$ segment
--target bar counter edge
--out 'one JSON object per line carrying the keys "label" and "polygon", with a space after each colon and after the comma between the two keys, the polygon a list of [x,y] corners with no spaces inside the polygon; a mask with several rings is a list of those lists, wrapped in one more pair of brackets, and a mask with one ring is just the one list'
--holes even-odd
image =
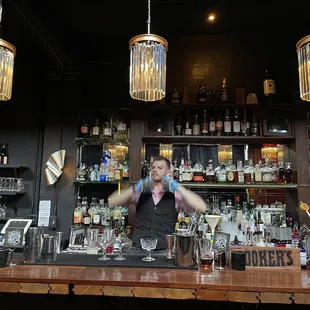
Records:
{"label": "bar counter edge", "polygon": [[14,267],[0,268],[0,293],[58,294],[65,295],[72,293],[76,295],[93,295],[146,298],[187,299],[192,299],[214,301],[225,301],[249,303],[310,304],[310,272],[306,270],[257,270],[237,271],[229,269],[224,270],[204,271],[182,270],[150,268],[101,267],[29,265],[18,265]]}

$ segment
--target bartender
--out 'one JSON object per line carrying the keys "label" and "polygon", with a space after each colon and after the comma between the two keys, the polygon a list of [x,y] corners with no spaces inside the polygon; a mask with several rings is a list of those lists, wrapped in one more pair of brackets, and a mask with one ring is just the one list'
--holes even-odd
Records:
{"label": "bartender", "polygon": [[115,192],[109,197],[108,201],[111,206],[127,205],[133,203],[136,205],[136,222],[132,238],[134,246],[140,246],[140,238],[157,238],[157,250],[167,249],[166,236],[175,232],[175,225],[177,221],[178,211],[182,211],[192,212],[197,211],[203,214],[206,210],[206,204],[202,198],[197,194],[184,187],[168,176],[170,171],[170,161],[166,158],[162,156],[155,156],[151,166],[151,177],[139,180],[137,184],[122,190],[119,195]]}

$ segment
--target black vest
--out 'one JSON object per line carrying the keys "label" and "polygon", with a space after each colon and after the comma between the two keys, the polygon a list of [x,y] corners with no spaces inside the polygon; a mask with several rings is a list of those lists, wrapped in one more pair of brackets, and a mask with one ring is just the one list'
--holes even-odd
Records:
{"label": "black vest", "polygon": [[152,193],[141,193],[139,199],[136,209],[136,222],[133,235],[133,244],[140,247],[140,238],[157,238],[158,240],[156,249],[167,249],[166,234],[170,234],[174,233],[175,229],[175,225],[177,220],[177,213],[175,209],[175,198],[174,193],[166,192],[156,206],[155,205],[153,200]]}

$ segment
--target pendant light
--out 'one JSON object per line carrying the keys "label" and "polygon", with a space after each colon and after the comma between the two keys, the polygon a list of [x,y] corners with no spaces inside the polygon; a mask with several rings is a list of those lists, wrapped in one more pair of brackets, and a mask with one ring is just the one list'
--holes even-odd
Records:
{"label": "pendant light", "polygon": [[297,42],[296,46],[298,58],[299,81],[300,94],[300,98],[303,100],[310,102],[310,35],[308,35]]}
{"label": "pendant light", "polygon": [[148,0],[148,7],[147,34],[138,35],[132,38],[129,43],[130,57],[130,79],[129,83],[130,87],[130,94],[133,99],[144,101],[157,101],[163,99],[166,94],[166,54],[168,50],[168,42],[162,37],[150,33],[151,14],[150,13],[150,0]]}
{"label": "pendant light", "polygon": [[[10,43],[0,38],[0,101],[7,101],[11,99],[12,91],[13,78],[14,68],[14,60],[16,52],[16,48]],[[2,13],[2,1],[0,1],[0,25],[1,27]]]}

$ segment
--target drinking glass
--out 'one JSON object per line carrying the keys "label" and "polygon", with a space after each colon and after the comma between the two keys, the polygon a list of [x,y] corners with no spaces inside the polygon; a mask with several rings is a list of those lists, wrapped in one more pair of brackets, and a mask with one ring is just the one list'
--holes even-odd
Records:
{"label": "drinking glass", "polygon": [[147,256],[141,259],[144,261],[153,261],[156,259],[152,257],[151,256],[151,252],[149,251],[156,249],[157,245],[157,241],[159,241],[155,238],[141,238],[140,241],[142,249],[147,250]]}
{"label": "drinking glass", "polygon": [[112,229],[105,229],[103,233],[102,232],[100,239],[99,237],[99,242],[101,246],[103,254],[102,256],[97,259],[100,260],[106,261],[112,259],[108,257],[107,258],[106,252],[107,248],[112,242],[114,235],[114,230]]}
{"label": "drinking glass", "polygon": [[115,260],[126,260],[126,258],[122,255],[123,251],[123,248],[126,242],[126,238],[121,238],[117,241],[119,241],[119,253],[117,257],[116,256]]}
{"label": "drinking glass", "polygon": [[8,249],[10,253],[10,262],[9,267],[12,267],[17,265],[14,263],[13,262],[13,253],[15,249],[16,248],[9,247]]}
{"label": "drinking glass", "polygon": [[202,238],[201,238],[198,243],[199,257],[201,265],[201,267],[205,269],[208,268],[212,267],[213,262],[214,258],[213,259],[213,254],[211,251],[211,244],[210,240]]}

